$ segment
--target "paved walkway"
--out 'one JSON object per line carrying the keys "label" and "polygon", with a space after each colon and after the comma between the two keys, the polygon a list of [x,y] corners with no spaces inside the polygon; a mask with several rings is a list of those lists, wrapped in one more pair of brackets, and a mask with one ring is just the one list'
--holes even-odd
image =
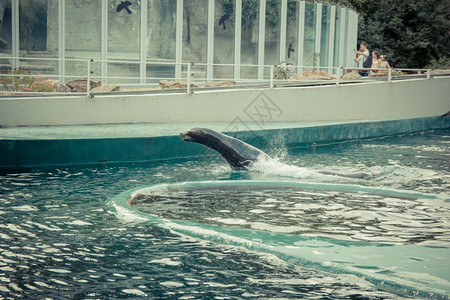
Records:
{"label": "paved walkway", "polygon": [[122,124],[100,125],[60,126],[35,126],[13,127],[6,127],[0,128],[0,140],[40,140],[63,139],[90,139],[109,138],[144,137],[167,136],[177,135],[181,132],[193,127],[205,127],[224,132],[237,131],[252,131],[276,129],[313,127],[364,122],[368,122],[368,120],[361,120],[359,121],[333,121],[311,122],[267,122],[263,125],[249,122],[235,123],[161,123],[139,124]]}

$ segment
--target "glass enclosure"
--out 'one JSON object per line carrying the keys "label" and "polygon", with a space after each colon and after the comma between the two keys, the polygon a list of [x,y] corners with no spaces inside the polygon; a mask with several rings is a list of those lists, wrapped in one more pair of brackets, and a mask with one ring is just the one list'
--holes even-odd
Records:
{"label": "glass enclosure", "polygon": [[[242,0],[241,44],[241,64],[246,65],[257,65],[258,61],[259,27],[259,18],[260,0]],[[256,78],[257,72],[257,67],[251,67],[243,66],[241,69],[241,79],[252,79]]]}
{"label": "glass enclosure", "polygon": [[320,65],[322,67],[327,67],[328,65],[329,44],[330,42],[329,38],[330,28],[330,7],[324,5],[322,8],[322,15],[321,22],[322,22],[321,26],[320,47],[319,53]]}
{"label": "glass enclosure", "polygon": [[[280,63],[280,56],[279,51],[281,24],[281,1],[275,0],[268,0],[266,4],[265,21],[265,33],[264,56],[264,65],[275,65]],[[269,70],[265,70],[267,74]]]}
{"label": "glass enclosure", "polygon": [[[264,67],[264,77],[257,65],[274,65],[285,62],[304,67],[321,66],[347,66],[357,33],[357,18],[352,10],[311,2],[292,0],[167,0],[163,1],[145,0],[118,1],[114,0],[39,0],[31,1],[5,0],[0,2],[0,72],[6,73],[18,66],[33,73],[47,74],[67,80],[88,76],[104,80],[108,83],[135,84],[151,83],[156,85],[161,79],[181,80],[186,77],[187,63],[191,64],[191,77],[200,80],[248,80],[267,79],[269,69]],[[175,78],[177,68],[183,71]]]}
{"label": "glass enclosure", "polygon": [[177,17],[176,12],[177,0],[166,0],[164,1],[148,1],[147,36],[146,35],[147,56],[147,61],[152,63],[147,65],[146,70],[148,81],[153,82],[163,79],[168,79],[174,77],[175,69],[173,65],[167,64],[175,62],[176,36],[176,27]]}
{"label": "glass enclosure", "polygon": [[[216,1],[214,15],[214,49],[213,64],[222,64],[231,65],[234,63],[235,37],[235,24],[236,20],[235,15],[235,1],[223,0]],[[226,80],[232,80],[234,68],[231,66],[226,66],[220,65],[214,67],[214,78]]]}
{"label": "glass enclosure", "polygon": [[317,56],[315,46],[316,10],[316,4],[308,2],[305,5],[305,13],[304,36],[304,53],[303,66],[308,66],[306,67],[314,66],[316,62]]}
{"label": "glass enclosure", "polygon": [[301,34],[299,31],[299,1],[290,0],[292,1],[288,1],[287,12],[287,17],[286,40],[286,52],[285,56],[286,58],[286,62],[290,63],[294,65],[298,65],[297,59],[298,57],[298,49],[296,49],[298,44],[298,40],[303,37],[303,31]]}
{"label": "glass enclosure", "polygon": [[341,33],[340,34],[341,28],[341,11],[343,11],[339,8],[336,9],[335,25],[334,44],[333,64],[333,66],[339,66],[340,43]]}
{"label": "glass enclosure", "polygon": [[[107,55],[108,59],[116,60],[121,62],[108,64],[107,75],[113,79],[108,82],[118,83],[120,82],[133,83],[138,83],[140,74],[140,65],[135,62],[139,59],[140,45],[141,6],[139,1],[133,1],[131,5],[125,6],[119,3],[115,0],[108,0],[108,22]],[[97,6],[96,0],[92,3]],[[101,20],[100,16],[97,20]]]}

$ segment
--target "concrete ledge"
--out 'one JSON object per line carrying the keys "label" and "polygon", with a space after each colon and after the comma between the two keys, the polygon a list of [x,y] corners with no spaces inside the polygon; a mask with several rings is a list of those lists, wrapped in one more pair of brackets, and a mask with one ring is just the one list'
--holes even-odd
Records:
{"label": "concrete ledge", "polygon": [[0,99],[0,126],[72,125],[174,122],[178,123],[201,122],[231,122],[237,119],[246,122],[290,122],[368,120],[407,119],[442,115],[450,111],[450,77],[403,80],[390,83],[386,82],[373,82],[341,85],[302,87],[283,87],[272,89],[236,89],[212,91],[196,91],[193,95],[181,94],[117,95],[96,96],[93,100],[85,97],[40,97]]}
{"label": "concrete ledge", "polygon": [[[213,151],[196,144],[183,142],[179,136],[165,136],[121,138],[64,139],[59,138],[51,139],[0,139],[0,169],[6,170],[41,167],[80,166],[96,164],[135,162],[182,158],[208,154],[215,155]],[[266,149],[273,139],[280,139],[289,147],[342,141],[356,139],[377,137],[436,129],[450,128],[450,117],[429,117],[425,118],[355,123],[332,125],[320,125],[308,127],[288,128],[234,132],[230,134],[259,148]]]}

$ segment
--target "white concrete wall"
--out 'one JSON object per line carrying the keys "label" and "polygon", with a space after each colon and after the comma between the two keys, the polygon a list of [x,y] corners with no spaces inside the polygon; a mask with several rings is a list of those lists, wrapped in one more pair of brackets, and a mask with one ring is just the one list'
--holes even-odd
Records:
{"label": "white concrete wall", "polygon": [[450,78],[434,78],[429,80],[407,80],[390,83],[384,82],[334,86],[264,89],[226,90],[210,92],[196,92],[192,95],[180,94],[164,94],[121,96],[96,96],[93,100],[83,97],[16,98],[0,99],[0,125],[5,126],[28,125],[68,125],[93,124],[163,122],[230,122],[238,118],[243,121],[265,122],[270,121],[327,121],[404,119],[442,115],[450,111]]}

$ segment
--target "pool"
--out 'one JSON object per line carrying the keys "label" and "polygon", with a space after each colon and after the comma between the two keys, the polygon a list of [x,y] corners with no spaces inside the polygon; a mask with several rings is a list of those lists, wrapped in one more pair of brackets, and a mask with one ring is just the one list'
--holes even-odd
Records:
{"label": "pool", "polygon": [[[277,146],[264,149],[279,161],[271,165],[258,165],[250,172],[233,172],[218,155],[154,162],[79,168],[38,169],[17,173],[8,172],[0,175],[0,297],[57,298],[132,298],[140,297],[192,299],[203,298],[366,298],[373,299],[411,297],[447,298],[450,294],[449,264],[450,256],[450,129],[445,129],[391,137],[343,142],[313,147],[285,148]],[[316,170],[362,171],[372,175],[371,179],[353,179],[317,174]],[[152,197],[138,197],[136,203],[125,202],[138,192]]]}

